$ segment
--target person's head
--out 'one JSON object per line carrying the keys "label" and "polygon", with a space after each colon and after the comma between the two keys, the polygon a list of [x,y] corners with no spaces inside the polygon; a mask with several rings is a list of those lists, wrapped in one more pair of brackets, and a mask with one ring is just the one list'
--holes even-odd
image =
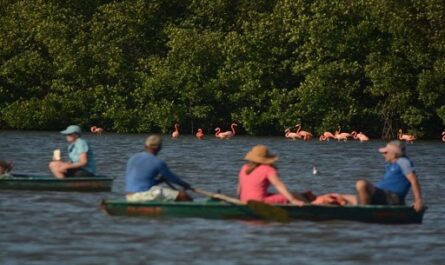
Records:
{"label": "person's head", "polygon": [[151,135],[145,139],[145,150],[156,155],[161,149],[162,147],[162,140],[161,136],[157,135]]}
{"label": "person's head", "polygon": [[11,163],[1,160],[0,161],[0,175],[10,172],[12,170],[12,166]]}
{"label": "person's head", "polygon": [[264,145],[256,145],[245,155],[244,160],[246,160],[254,164],[259,164],[274,165],[278,158],[276,155],[270,154],[268,148]]}
{"label": "person's head", "polygon": [[82,130],[81,129],[78,125],[69,125],[66,129],[60,132],[66,136],[66,140],[70,143],[72,143],[78,139],[80,137],[81,137]]}
{"label": "person's head", "polygon": [[406,155],[406,149],[404,143],[398,140],[395,140],[388,142],[386,146],[385,147],[379,148],[379,152],[384,156],[385,160],[386,161],[391,162],[397,159],[398,158]]}

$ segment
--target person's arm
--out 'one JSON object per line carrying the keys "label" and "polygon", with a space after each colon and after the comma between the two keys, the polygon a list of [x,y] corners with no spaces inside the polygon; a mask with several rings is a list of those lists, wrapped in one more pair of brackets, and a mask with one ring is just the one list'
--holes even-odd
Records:
{"label": "person's arm", "polygon": [[163,163],[162,161],[160,168],[160,173],[161,175],[166,181],[171,182],[177,184],[181,186],[185,189],[189,189],[192,187],[188,183],[180,179],[177,175],[170,171],[170,170],[164,161]]}
{"label": "person's arm", "polygon": [[421,211],[424,207],[422,198],[420,185],[418,179],[418,178],[415,172],[412,172],[406,176],[408,180],[411,184],[412,189],[414,198],[414,204],[413,206],[416,211]]}
{"label": "person's arm", "polygon": [[297,198],[292,194],[289,191],[286,186],[277,175],[272,175],[268,177],[268,178],[271,183],[279,193],[283,195],[290,203],[301,206],[305,204],[304,200]]}
{"label": "person's arm", "polygon": [[420,185],[413,165],[410,161],[409,159],[403,157],[399,159],[398,160],[397,162],[399,166],[400,166],[403,173],[406,177],[410,183],[413,193],[414,198],[414,202],[413,206],[416,211],[421,211],[424,207],[422,198]]}
{"label": "person's arm", "polygon": [[88,156],[86,152],[85,153],[81,153],[79,157],[79,162],[75,163],[69,162],[64,162],[62,166],[63,170],[73,169],[85,167],[87,165],[88,161]]}

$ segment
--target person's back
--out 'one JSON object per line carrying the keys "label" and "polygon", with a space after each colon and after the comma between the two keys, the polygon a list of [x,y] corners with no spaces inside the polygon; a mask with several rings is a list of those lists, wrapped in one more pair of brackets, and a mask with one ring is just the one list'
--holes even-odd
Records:
{"label": "person's back", "polygon": [[250,172],[249,172],[249,164],[244,164],[239,173],[240,196],[240,200],[245,201],[252,200],[256,200],[263,201],[268,195],[267,190],[270,185],[269,176],[277,175],[277,172],[275,168],[269,165],[263,164],[259,165]]}
{"label": "person's back", "polygon": [[[157,135],[152,135],[147,138],[145,142],[145,151],[137,153],[128,160],[125,174],[126,186],[126,199],[129,201],[177,201],[192,200],[185,191],[178,190],[171,185],[172,183],[181,186],[185,189],[191,188],[189,184],[182,180],[176,175],[170,171],[165,162],[160,159],[156,156],[161,149],[162,145],[161,137]],[[170,187],[163,187],[159,185],[163,182],[167,183]]]}
{"label": "person's back", "polygon": [[125,191],[128,193],[145,191],[151,188],[151,187],[160,183],[160,180],[156,179],[161,170],[163,163],[159,158],[150,153],[144,151],[136,154],[131,157],[128,162],[125,176],[126,180],[126,187]]}

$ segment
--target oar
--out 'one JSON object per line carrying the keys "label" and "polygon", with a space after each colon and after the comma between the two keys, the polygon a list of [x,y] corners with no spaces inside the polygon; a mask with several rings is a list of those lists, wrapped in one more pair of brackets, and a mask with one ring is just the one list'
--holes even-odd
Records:
{"label": "oar", "polygon": [[206,196],[210,198],[221,200],[232,204],[239,205],[245,205],[250,209],[257,215],[265,219],[278,222],[288,222],[289,218],[288,213],[283,209],[260,201],[250,200],[246,203],[238,199],[227,196],[222,194],[209,192],[207,191],[192,188],[191,190],[196,193]]}

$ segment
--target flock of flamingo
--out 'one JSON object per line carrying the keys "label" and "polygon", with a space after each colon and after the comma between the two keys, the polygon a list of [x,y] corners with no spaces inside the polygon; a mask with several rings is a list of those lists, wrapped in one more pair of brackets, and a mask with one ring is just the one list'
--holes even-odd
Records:
{"label": "flock of flamingo", "polygon": [[[340,141],[346,141],[350,138],[357,140],[361,142],[367,142],[370,138],[366,135],[360,131],[359,132],[353,131],[350,133],[345,132],[341,132],[341,127],[338,127],[334,134],[328,131],[322,133],[319,137],[319,141],[329,141],[329,139],[332,139]],[[301,130],[301,124],[296,124],[296,131],[292,132],[290,128],[285,129],[285,137],[293,140],[300,139],[307,141],[312,139],[313,135],[309,132]],[[406,142],[413,143],[417,138],[413,135],[407,134],[403,134],[402,128],[398,130],[398,139]],[[442,139],[445,143],[445,131],[441,134],[444,135]]]}
{"label": "flock of flamingo", "polygon": [[[357,140],[361,142],[365,142],[369,141],[369,137],[360,131],[359,132],[353,131],[350,133],[345,132],[341,132],[341,128],[340,127],[333,133],[327,131],[322,133],[319,137],[319,141],[328,141],[331,139],[341,141],[347,141],[349,138]],[[301,124],[295,125],[296,131],[292,133],[291,128],[287,128],[284,132],[285,133],[285,137],[294,140],[301,139],[305,141],[309,141],[313,138],[313,134],[307,131],[301,129]],[[215,128],[215,137],[222,139],[228,139],[236,135],[236,130],[237,124],[232,122],[231,126],[231,130],[225,131],[221,131],[220,127]],[[398,139],[409,143],[413,143],[416,139],[415,135],[408,134],[404,134],[402,129],[399,129],[398,134]],[[180,136],[179,129],[179,124],[175,122],[174,126],[175,130],[171,134],[172,139],[176,139]],[[91,126],[90,131],[94,134],[101,135],[104,131],[104,129],[96,126]],[[204,134],[202,128],[198,128],[198,129],[195,135],[200,141],[204,138]],[[445,142],[445,130],[442,133],[442,141]]]}
{"label": "flock of flamingo", "polygon": [[[219,129],[219,127],[215,129],[215,136],[220,139],[228,139],[236,135],[236,129],[234,129],[238,126],[236,123],[232,123],[230,127],[231,127],[231,130],[222,132],[220,127]],[[175,129],[171,135],[172,137],[172,139],[177,139],[179,136],[179,124],[177,123],[174,125]],[[200,140],[202,140],[204,138],[204,134],[202,128],[198,128],[197,133],[194,135]]]}

